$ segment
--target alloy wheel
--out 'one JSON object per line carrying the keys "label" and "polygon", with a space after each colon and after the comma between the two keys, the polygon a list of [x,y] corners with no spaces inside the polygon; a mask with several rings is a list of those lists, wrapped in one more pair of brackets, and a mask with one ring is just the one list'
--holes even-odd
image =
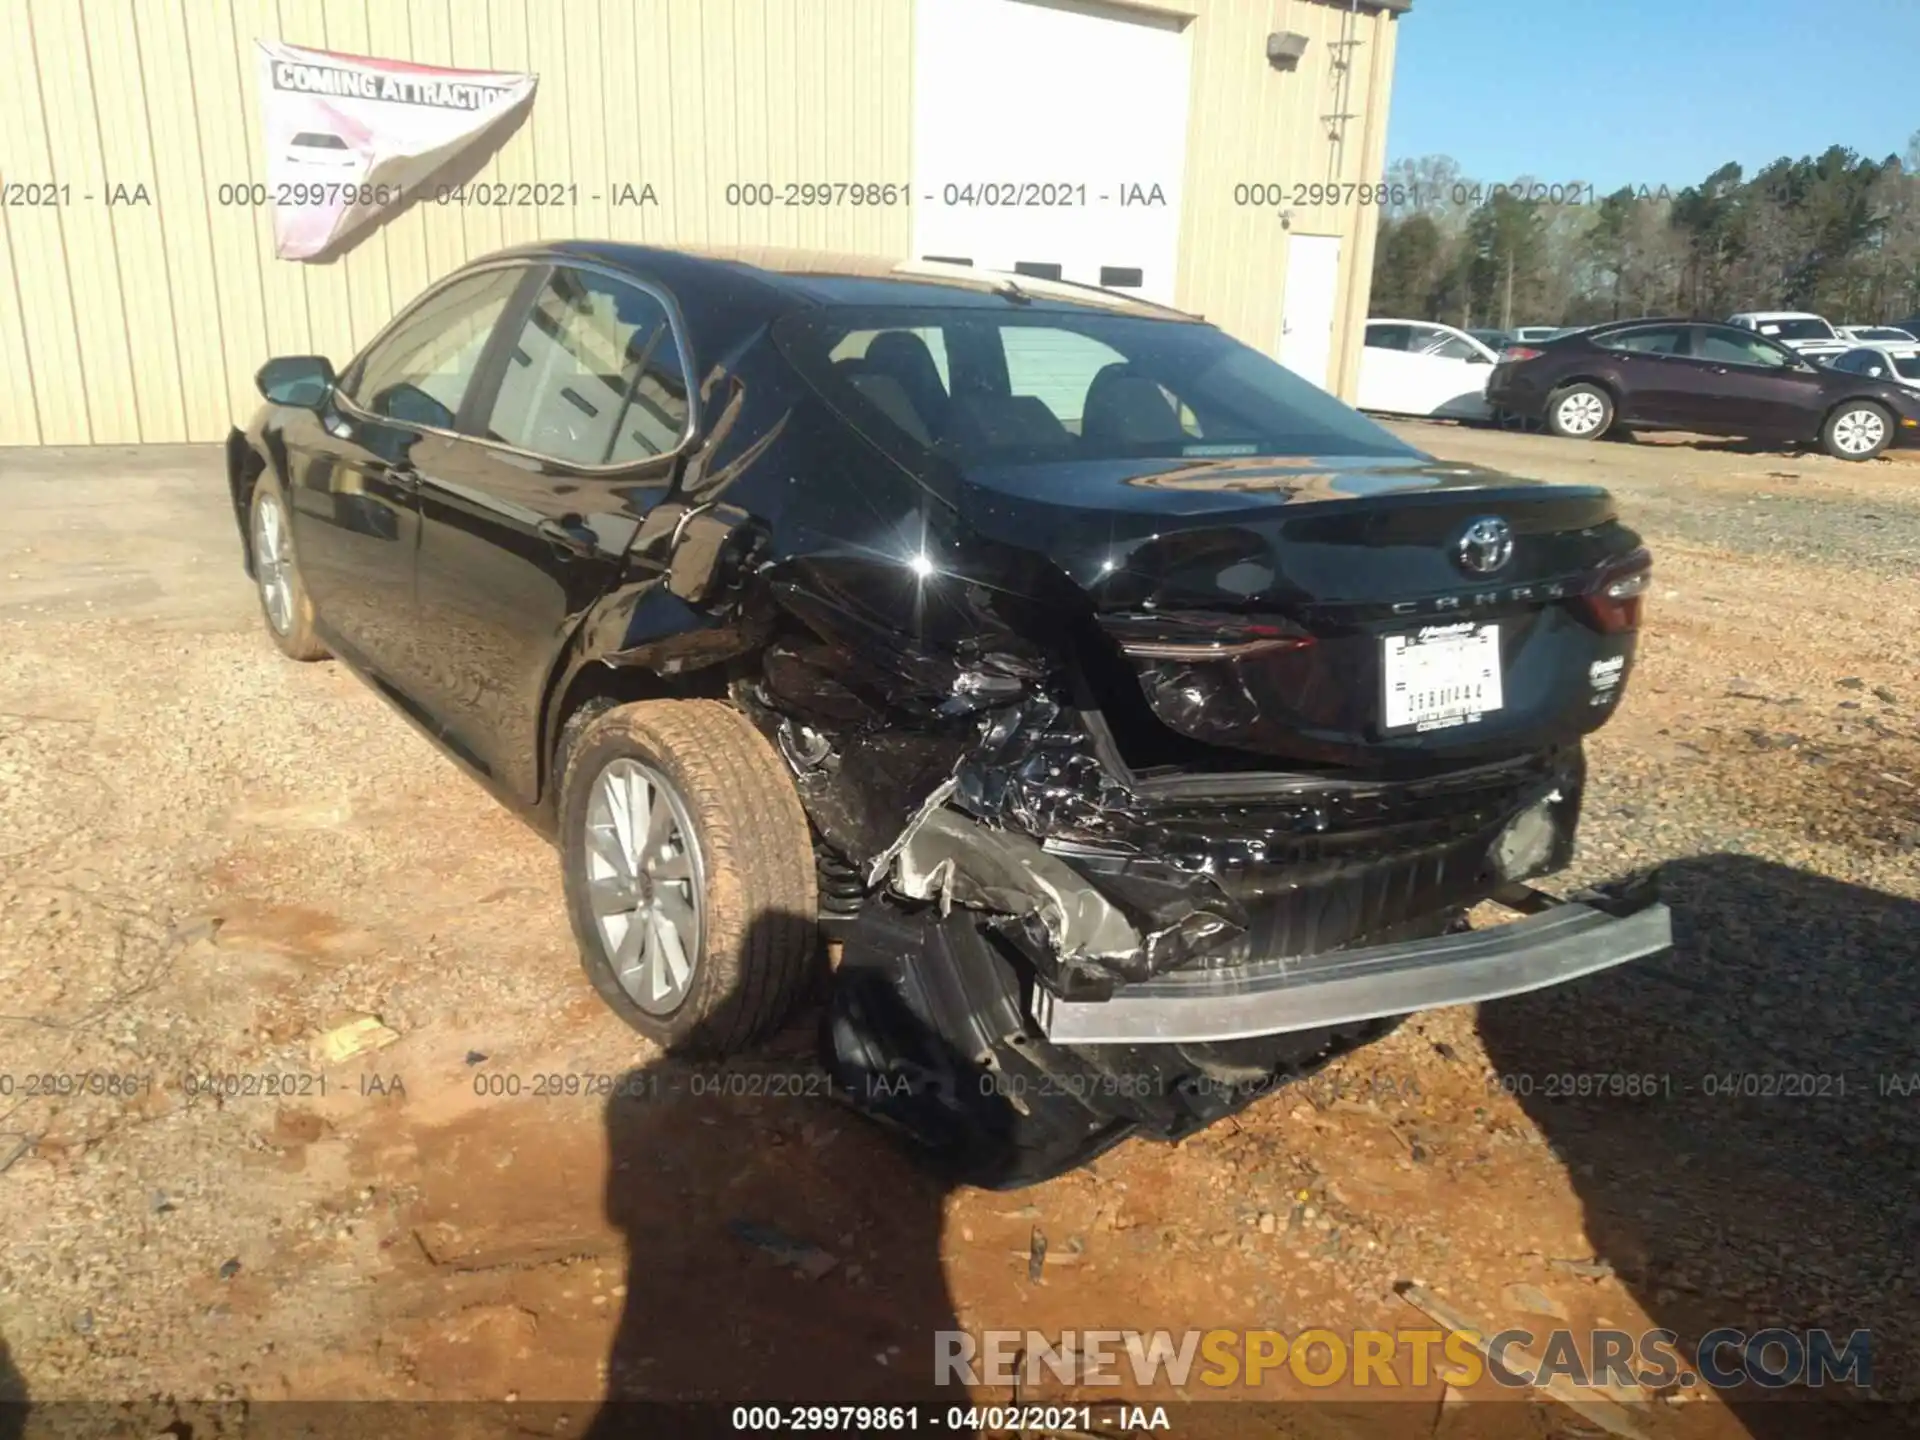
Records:
{"label": "alloy wheel", "polygon": [[631,758],[610,761],[594,782],[587,807],[585,860],[590,901],[599,937],[622,989],[646,1013],[663,1016],[677,1009],[691,988],[703,938],[704,868],[691,821],[682,799],[656,770]]}
{"label": "alloy wheel", "polygon": [[256,576],[268,620],[277,634],[284,636],[289,633],[293,620],[292,556],[281,506],[278,498],[269,494],[260,496],[255,508],[254,553]]}
{"label": "alloy wheel", "polygon": [[1869,453],[1881,444],[1885,434],[1885,423],[1880,415],[1872,410],[1863,408],[1848,411],[1837,418],[1833,428],[1833,442],[1836,448],[1849,455],[1857,455]]}
{"label": "alloy wheel", "polygon": [[1562,429],[1571,435],[1582,436],[1594,433],[1605,420],[1605,407],[1600,397],[1590,392],[1582,392],[1567,397],[1559,404],[1556,417]]}

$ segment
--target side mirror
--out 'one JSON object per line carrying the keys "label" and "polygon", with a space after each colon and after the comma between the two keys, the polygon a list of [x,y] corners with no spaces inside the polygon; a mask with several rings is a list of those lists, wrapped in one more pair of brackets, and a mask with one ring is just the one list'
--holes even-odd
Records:
{"label": "side mirror", "polygon": [[319,409],[337,380],[331,362],[324,356],[290,356],[269,359],[256,374],[256,385],[264,397],[272,403]]}

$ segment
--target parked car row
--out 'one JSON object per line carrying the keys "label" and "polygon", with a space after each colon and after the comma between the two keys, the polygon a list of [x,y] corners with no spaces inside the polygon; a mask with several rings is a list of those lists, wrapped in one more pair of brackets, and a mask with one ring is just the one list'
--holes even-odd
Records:
{"label": "parked car row", "polygon": [[1640,428],[1668,428],[1819,446],[1842,459],[1867,460],[1920,431],[1920,342],[1902,326],[1836,326],[1805,312],[1745,312],[1723,324],[1685,319],[1642,318],[1586,327],[1537,327],[1469,332],[1431,322],[1390,319],[1369,320],[1360,372],[1358,408],[1389,414],[1539,425],[1554,434],[1583,440]]}

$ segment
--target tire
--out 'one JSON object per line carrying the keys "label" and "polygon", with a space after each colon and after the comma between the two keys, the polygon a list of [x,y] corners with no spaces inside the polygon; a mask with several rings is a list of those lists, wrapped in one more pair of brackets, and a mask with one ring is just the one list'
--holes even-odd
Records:
{"label": "tire", "polygon": [[1615,419],[1615,408],[1610,395],[1598,385],[1581,382],[1554,391],[1548,399],[1545,411],[1545,427],[1551,433],[1562,438],[1592,440],[1605,435]]}
{"label": "tire", "polygon": [[308,662],[329,658],[329,652],[315,635],[313,605],[301,579],[293,547],[286,500],[277,477],[269,467],[256,481],[249,504],[249,551],[252,559],[257,594],[268,633],[282,653],[295,661]]}
{"label": "tire", "polygon": [[1850,401],[1842,404],[1828,417],[1821,430],[1821,448],[1829,455],[1845,461],[1863,461],[1875,458],[1887,449],[1894,435],[1893,418],[1885,408],[1871,401]]}
{"label": "tire", "polygon": [[[677,1057],[720,1058],[744,1051],[782,1026],[812,982],[820,953],[811,830],[786,766],[742,714],[715,700],[661,700],[617,706],[593,719],[564,744],[559,813],[562,873],[569,915],[586,975],[607,1005],[627,1024]],[[623,845],[622,811],[644,810],[657,846]],[[664,919],[672,936],[645,917]]]}

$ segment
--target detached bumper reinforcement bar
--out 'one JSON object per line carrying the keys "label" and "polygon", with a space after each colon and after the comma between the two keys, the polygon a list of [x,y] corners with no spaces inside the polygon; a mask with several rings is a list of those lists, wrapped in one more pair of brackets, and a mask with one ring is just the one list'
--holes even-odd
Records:
{"label": "detached bumper reinforcement bar", "polygon": [[1456,935],[1247,964],[1229,969],[1178,971],[1124,987],[1107,1000],[1069,1001],[1035,988],[1033,1017],[1047,1037],[1056,1044],[1139,1044],[1222,1041],[1314,1029],[1509,996],[1540,989],[1662,951],[1671,946],[1671,912],[1657,901],[1623,915],[1568,901],[1512,922]]}

